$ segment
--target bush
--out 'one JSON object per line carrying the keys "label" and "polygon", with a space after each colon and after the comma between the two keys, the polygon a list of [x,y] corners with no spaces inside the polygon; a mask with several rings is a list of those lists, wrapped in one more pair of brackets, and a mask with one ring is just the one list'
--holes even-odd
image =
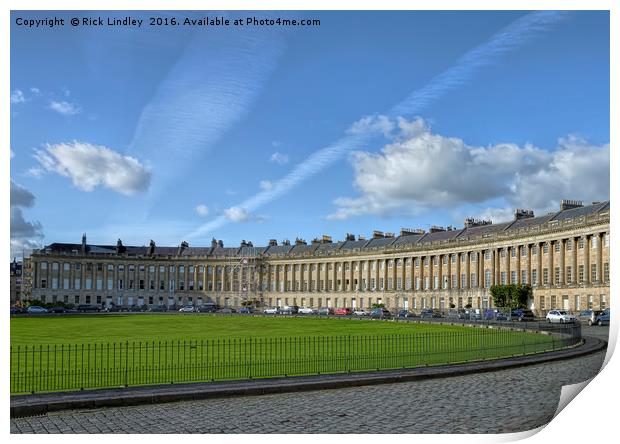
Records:
{"label": "bush", "polygon": [[491,286],[490,290],[493,300],[494,305],[497,307],[503,307],[513,309],[520,309],[527,308],[527,302],[532,296],[532,291],[531,286],[520,284],[510,284],[506,285],[495,285]]}

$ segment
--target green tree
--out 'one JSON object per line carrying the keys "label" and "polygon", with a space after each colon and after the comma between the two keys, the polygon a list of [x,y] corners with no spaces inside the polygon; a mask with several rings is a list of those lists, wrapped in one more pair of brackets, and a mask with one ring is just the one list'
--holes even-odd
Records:
{"label": "green tree", "polygon": [[524,284],[510,284],[506,285],[495,285],[491,286],[490,291],[495,306],[498,307],[514,309],[519,308],[527,308],[527,304],[532,295],[532,291],[531,286]]}

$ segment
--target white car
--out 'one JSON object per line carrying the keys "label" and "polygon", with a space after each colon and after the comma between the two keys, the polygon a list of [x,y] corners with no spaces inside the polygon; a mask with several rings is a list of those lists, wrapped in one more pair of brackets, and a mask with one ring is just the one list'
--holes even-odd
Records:
{"label": "white car", "polygon": [[181,308],[180,307],[179,312],[193,312],[195,311],[194,306],[185,306]]}
{"label": "white car", "polygon": [[317,312],[313,309],[308,307],[303,307],[298,310],[299,315],[300,314],[314,314]]}
{"label": "white car", "polygon": [[564,310],[551,310],[546,314],[546,319],[548,323],[572,323],[576,322],[576,317],[568,312]]}
{"label": "white car", "polygon": [[353,311],[353,315],[358,316],[368,316],[368,312],[362,309],[357,309]]}
{"label": "white car", "polygon": [[263,311],[264,314],[277,314],[279,313],[279,309],[275,307],[273,308],[268,308]]}

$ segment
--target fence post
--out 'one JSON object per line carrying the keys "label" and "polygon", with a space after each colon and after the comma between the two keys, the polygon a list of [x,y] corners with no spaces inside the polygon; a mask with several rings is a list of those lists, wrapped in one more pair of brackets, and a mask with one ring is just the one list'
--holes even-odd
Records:
{"label": "fence post", "polygon": [[128,339],[125,343],[125,372],[124,383],[125,387],[128,387]]}

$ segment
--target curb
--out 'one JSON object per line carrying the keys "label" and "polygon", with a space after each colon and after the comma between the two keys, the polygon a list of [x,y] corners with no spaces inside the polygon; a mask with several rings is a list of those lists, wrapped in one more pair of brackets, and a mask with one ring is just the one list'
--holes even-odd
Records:
{"label": "curb", "polygon": [[462,364],[442,365],[405,369],[372,372],[262,379],[252,380],[148,386],[112,389],[103,389],[75,392],[64,392],[35,395],[11,395],[10,417],[19,417],[43,415],[54,411],[127,406],[219,398],[235,396],[247,396],[342,388],[390,383],[406,382],[494,371],[580,357],[601,351],[607,347],[607,342],[598,338],[586,336],[582,345],[567,349],[539,354]]}

